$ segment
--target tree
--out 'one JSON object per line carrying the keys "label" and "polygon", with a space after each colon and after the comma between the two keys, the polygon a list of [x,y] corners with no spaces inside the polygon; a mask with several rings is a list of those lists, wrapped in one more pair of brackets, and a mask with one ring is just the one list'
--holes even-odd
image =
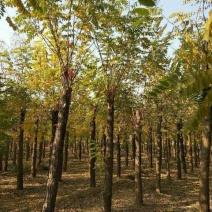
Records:
{"label": "tree", "polygon": [[[208,15],[210,16],[206,24],[204,39],[203,38],[203,34],[201,29],[202,23],[197,23],[194,25],[191,21],[192,17],[186,14],[182,14],[178,17],[178,21],[184,21],[183,28],[181,31],[183,36],[181,39],[182,42],[180,50],[176,51],[177,59],[177,63],[175,60],[173,68],[173,72],[163,79],[163,82],[167,82],[163,90],[172,87],[172,90],[178,88],[178,90],[182,96],[190,96],[194,98],[199,105],[193,121],[193,126],[198,126],[202,120],[203,122],[201,152],[201,160],[200,189],[199,193],[200,199],[200,211],[209,211],[210,206],[209,189],[209,168],[210,158],[211,138],[212,137],[208,135],[211,134],[211,107],[212,103],[211,101],[212,93],[210,88],[211,82],[211,64],[210,60],[211,42],[210,43],[211,37],[210,31],[211,25],[211,13]],[[210,2],[202,1],[203,5],[202,9],[197,12],[197,16],[200,13],[204,19],[205,15],[204,12]],[[157,93],[161,93],[161,89],[159,89]],[[195,31],[194,26],[197,26]],[[187,67],[183,70],[182,67]],[[190,57],[187,57],[189,53]],[[198,57],[198,63],[196,62]],[[180,31],[178,27],[178,32]]]}

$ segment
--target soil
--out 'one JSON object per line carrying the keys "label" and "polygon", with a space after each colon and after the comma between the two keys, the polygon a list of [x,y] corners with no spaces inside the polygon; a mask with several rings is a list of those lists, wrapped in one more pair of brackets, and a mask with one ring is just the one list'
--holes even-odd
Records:
{"label": "soil", "polygon": [[[155,180],[154,169],[150,168],[148,163],[144,163],[142,168],[143,194],[144,205],[137,207],[134,204],[134,189],[133,168],[131,160],[130,165],[126,168],[123,163],[122,171],[122,175],[119,180],[114,173],[113,195],[112,210],[114,212],[138,212],[136,211],[148,212],[173,211],[171,212],[186,211],[199,211],[198,196],[198,168],[195,169],[193,173],[183,174],[183,180],[177,180],[175,170],[176,169],[172,168],[172,178],[170,184],[166,178],[166,169],[163,170],[162,179],[162,193],[158,194],[155,190]],[[88,161],[85,157],[81,162],[75,158],[70,158],[67,172],[63,173],[63,179],[59,186],[55,211],[68,212],[98,212],[103,211],[102,204],[103,171],[98,165],[96,169],[97,177],[97,184],[96,188],[90,188],[89,185]],[[0,173],[0,212],[13,211],[29,212],[34,211],[41,211],[44,198],[45,197],[47,176],[48,172],[43,165],[39,169],[36,178],[32,178],[30,174],[30,163],[25,163],[24,190],[16,190],[16,174],[14,166],[10,164],[9,171]],[[171,167],[175,167],[175,163],[173,163]],[[115,165],[113,170],[116,170]]]}

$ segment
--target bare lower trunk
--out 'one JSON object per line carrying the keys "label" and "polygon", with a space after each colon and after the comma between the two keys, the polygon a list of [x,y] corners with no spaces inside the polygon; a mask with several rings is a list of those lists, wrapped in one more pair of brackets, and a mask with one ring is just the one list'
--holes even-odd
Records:
{"label": "bare lower trunk", "polygon": [[120,140],[120,136],[118,133],[117,138],[117,177],[120,178],[121,176],[121,153]]}
{"label": "bare lower trunk", "polygon": [[64,140],[66,129],[69,114],[69,110],[71,95],[71,91],[72,91],[70,87],[66,88],[64,88],[63,93],[60,110],[58,114],[58,122],[56,128],[56,132],[53,144],[52,154],[50,166],[47,183],[47,187],[45,200],[44,202],[42,211],[45,212],[53,212],[55,208],[56,197],[58,188],[59,174],[59,158],[61,154],[62,149],[61,148],[61,143],[65,141]]}
{"label": "bare lower trunk", "polygon": [[177,169],[177,179],[182,179],[181,165],[180,154],[180,140],[182,135],[181,134],[181,124],[180,126],[178,122],[177,127],[177,131],[178,129],[177,133],[176,148],[176,153]]}
{"label": "bare lower trunk", "polygon": [[135,166],[135,153],[136,149],[135,144],[135,135],[132,135],[131,141],[132,145],[132,156],[133,166]]}
{"label": "bare lower trunk", "polygon": [[156,168],[156,191],[159,193],[161,193],[161,176],[162,160],[162,135],[161,128],[162,120],[162,116],[158,116],[157,134],[157,151]]}
{"label": "bare lower trunk", "polygon": [[51,116],[52,126],[52,131],[50,144],[49,155],[50,161],[51,159],[52,151],[54,139],[55,137],[56,129],[58,121],[58,114],[60,112],[56,109],[51,112],[52,118]]}
{"label": "bare lower trunk", "polygon": [[13,148],[14,146],[13,151],[13,156],[12,161],[13,159],[13,165],[16,165],[17,159],[17,144],[15,138],[13,141]]}
{"label": "bare lower trunk", "polygon": [[148,150],[149,153],[150,167],[153,168],[153,147],[152,149],[153,145],[152,131],[152,127],[150,127],[149,130],[149,152]]}
{"label": "bare lower trunk", "polygon": [[96,157],[97,152],[96,151],[96,114],[98,110],[98,107],[96,106],[93,112],[93,116],[90,124],[91,130],[90,135],[89,150],[90,156],[89,154],[90,162],[89,166],[90,176],[90,187],[95,187],[96,185],[96,173],[95,169]]}
{"label": "bare lower trunk", "polygon": [[22,190],[23,188],[23,144],[24,134],[24,130],[23,126],[25,118],[26,110],[23,108],[22,107],[20,114],[19,129],[20,129],[19,133],[18,144],[18,156],[17,167],[18,165],[17,170],[17,188],[18,190]]}
{"label": "bare lower trunk", "polygon": [[3,148],[0,148],[0,171],[4,170],[3,169]]}
{"label": "bare lower trunk", "polygon": [[194,137],[194,164],[196,169],[198,166],[198,157],[197,144],[197,139],[195,134]]}
{"label": "bare lower trunk", "polygon": [[68,154],[69,140],[69,131],[66,131],[65,145],[64,148],[65,146],[64,151],[64,156],[63,167],[63,171],[66,172],[67,171],[68,161]]}
{"label": "bare lower trunk", "polygon": [[189,155],[190,169],[192,173],[193,171],[193,155],[192,140],[192,135],[190,131],[188,138],[189,140]]}
{"label": "bare lower trunk", "polygon": [[182,119],[180,119],[178,123],[178,127],[180,132],[179,143],[180,141],[180,151],[181,157],[182,167],[184,174],[187,174],[186,160],[185,155],[185,148],[183,136],[181,131],[183,126]]}
{"label": "bare lower trunk", "polygon": [[8,164],[9,156],[10,146],[10,142],[8,141],[6,141],[6,145],[4,157],[4,170],[5,172],[8,171]]}
{"label": "bare lower trunk", "polygon": [[82,159],[82,137],[81,135],[79,140],[78,147],[78,156],[80,162]]}
{"label": "bare lower trunk", "polygon": [[129,156],[129,148],[128,144],[127,135],[125,135],[124,145],[125,153],[125,166],[128,167],[129,162],[129,158],[128,160]]}
{"label": "bare lower trunk", "polygon": [[35,128],[34,135],[33,147],[32,156],[31,170],[31,174],[34,179],[36,176],[36,169],[37,153],[37,145],[38,129],[38,124],[39,120],[37,118],[34,125]]}
{"label": "bare lower trunk", "polygon": [[111,212],[112,208],[112,194],[113,174],[113,141],[114,121],[114,91],[110,90],[112,91],[108,91],[107,96],[107,133],[106,146],[105,167],[105,176],[103,194],[103,201],[104,211],[107,212]]}
{"label": "bare lower trunk", "polygon": [[104,159],[106,156],[106,135],[104,132],[102,138],[103,154]]}
{"label": "bare lower trunk", "polygon": [[169,143],[170,143],[170,139],[166,137],[168,136],[166,134],[165,144],[165,148],[164,146],[165,152],[166,165],[167,169],[167,174],[166,174],[168,182],[171,183],[171,177],[170,162],[170,151],[171,151]]}
{"label": "bare lower trunk", "polygon": [[135,204],[138,205],[138,206],[143,204],[143,197],[142,188],[141,171],[141,117],[140,112],[141,111],[137,110],[135,116]]}
{"label": "bare lower trunk", "polygon": [[43,145],[43,140],[41,137],[42,140],[39,144],[39,150],[38,157],[37,166],[39,167],[42,161]]}
{"label": "bare lower trunk", "polygon": [[209,175],[210,159],[211,139],[212,119],[212,114],[210,111],[210,115],[206,118],[205,117],[203,122],[202,137],[201,153],[200,172],[200,176],[199,180],[200,184],[199,196],[200,210],[202,212],[209,212],[210,210],[210,197],[209,190],[210,192],[209,179]]}

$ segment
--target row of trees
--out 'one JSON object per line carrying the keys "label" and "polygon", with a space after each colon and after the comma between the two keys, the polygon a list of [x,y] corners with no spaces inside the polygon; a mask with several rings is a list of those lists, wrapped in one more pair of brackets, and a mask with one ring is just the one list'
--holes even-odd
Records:
{"label": "row of trees", "polygon": [[[104,211],[111,211],[113,173],[114,137],[117,136],[117,164],[120,168],[120,134],[125,144],[127,153],[127,141],[130,135],[134,140],[132,145],[135,162],[135,202],[139,205],[143,203],[141,173],[141,143],[146,144],[150,158],[150,163],[153,167],[152,153],[153,133],[157,146],[156,169],[157,191],[161,193],[161,176],[163,148],[166,156],[168,174],[170,178],[169,161],[169,152],[175,148],[178,168],[178,178],[181,178],[181,161],[184,172],[186,173],[185,149],[183,137],[193,134],[194,129],[191,125],[193,116],[197,117],[195,123],[201,121],[203,116],[207,115],[203,127],[203,145],[202,149],[200,203],[202,211],[209,211],[209,166],[211,122],[211,116],[206,113],[211,106],[210,97],[210,18],[207,24],[205,35],[207,42],[203,40],[204,28],[204,19],[193,20],[194,14],[175,14],[179,23],[172,32],[165,34],[166,26],[162,25],[161,9],[154,7],[145,8],[124,0],[114,1],[60,1],[56,0],[42,1],[31,0],[23,2],[19,0],[9,1],[4,0],[5,6],[17,8],[17,14],[13,19],[7,16],[7,22],[15,29],[24,34],[24,39],[16,38],[15,46],[8,50],[2,42],[0,55],[1,69],[1,132],[0,155],[7,154],[6,148],[12,140],[17,141],[18,149],[18,164],[17,189],[23,189],[23,142],[33,142],[32,177],[36,177],[36,159],[38,142],[48,142],[50,147],[50,163],[48,176],[46,196],[42,211],[54,211],[57,193],[58,183],[62,178],[63,153],[65,136],[76,141],[75,137],[89,138],[91,186],[95,186],[95,167],[97,152],[97,141],[101,138],[105,147],[104,154],[104,162],[105,178],[103,195]],[[174,57],[169,57],[168,52],[171,40],[180,34],[181,45],[175,52]],[[202,0],[197,15],[203,17],[211,2]],[[192,152],[192,140],[196,142],[196,136],[200,133],[195,128],[196,134],[191,140],[190,150],[192,164],[192,153],[197,154],[197,149]],[[139,0],[143,6],[154,6],[155,2]],[[187,94],[186,98],[179,98],[179,94]],[[200,107],[196,102],[194,96],[198,97]],[[196,143],[193,147],[199,147]],[[201,95],[196,95],[202,91]]]}

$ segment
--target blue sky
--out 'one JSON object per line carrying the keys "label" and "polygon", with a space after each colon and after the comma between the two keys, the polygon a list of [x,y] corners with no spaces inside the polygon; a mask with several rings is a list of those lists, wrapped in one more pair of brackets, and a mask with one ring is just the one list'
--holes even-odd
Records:
{"label": "blue sky", "polygon": [[[190,11],[194,8],[191,6],[186,5],[186,6],[181,3],[184,1],[180,0],[160,0],[159,5],[161,5],[163,9],[164,13],[163,11],[164,16],[168,18],[170,14],[174,13],[173,12],[185,10],[186,11]],[[1,20],[0,18],[0,40],[1,40],[5,41],[8,45],[11,43],[12,36],[14,32],[11,27],[10,28],[8,24],[5,19],[6,18],[2,18]],[[6,12],[6,16],[10,16],[12,13],[12,11],[10,10]]]}

